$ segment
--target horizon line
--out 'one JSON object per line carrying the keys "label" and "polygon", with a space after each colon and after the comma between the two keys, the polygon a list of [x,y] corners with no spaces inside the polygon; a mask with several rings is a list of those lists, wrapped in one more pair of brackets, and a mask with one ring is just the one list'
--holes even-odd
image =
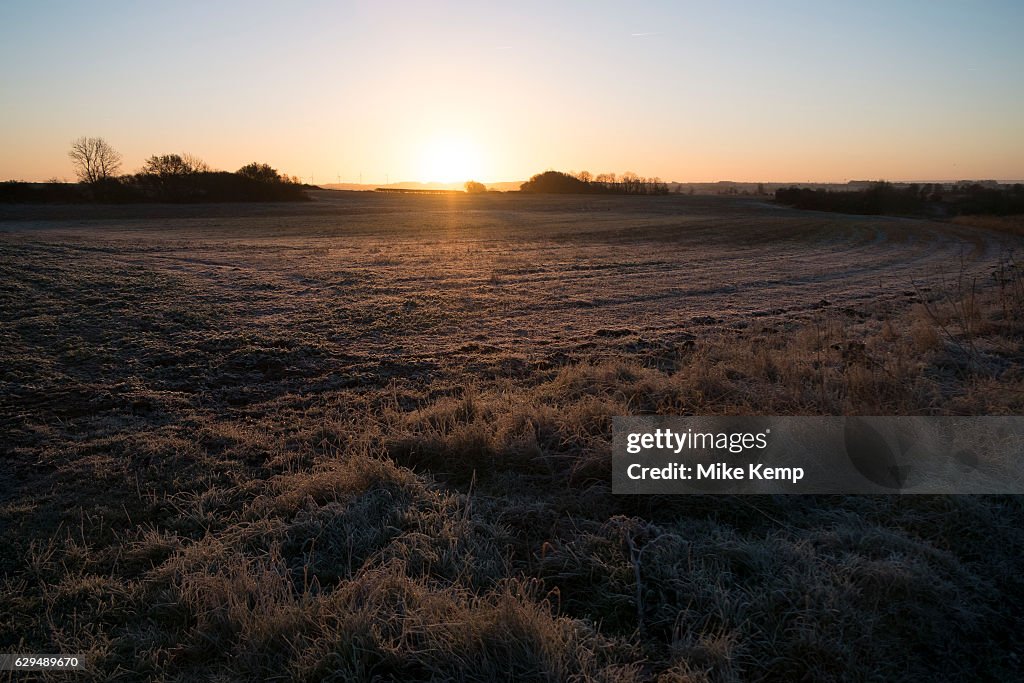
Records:
{"label": "horizon line", "polygon": [[[671,185],[692,185],[729,183],[746,184],[804,184],[843,185],[857,183],[887,182],[894,183],[936,183],[953,184],[969,182],[995,182],[1001,184],[1017,184],[1024,183],[1024,178],[1005,178],[976,176],[955,178],[899,178],[871,177],[836,180],[830,179],[770,180],[766,179],[746,180],[727,178],[708,180],[668,180],[660,179],[659,182]],[[304,183],[316,186],[339,185],[354,185],[372,187],[383,187],[407,184],[432,185],[463,185],[467,182],[473,181],[488,185],[516,183],[526,183],[530,178],[502,180],[479,180],[474,177],[459,181],[421,180],[406,180],[376,183],[344,180],[340,181],[316,183]],[[50,183],[52,178],[31,180],[12,178],[3,179],[0,183],[13,183],[18,182],[36,184]],[[69,184],[78,184],[75,180],[60,178],[57,182]],[[531,174],[531,177],[548,171]],[[558,171],[571,176],[570,172]]]}
{"label": "horizon line", "polygon": [[[750,184],[814,184],[843,185],[855,183],[874,183],[878,182],[901,183],[936,183],[953,184],[969,182],[995,182],[1001,184],[1015,184],[1024,183],[1024,179],[985,177],[979,176],[953,179],[891,178],[880,177],[839,180],[741,180],[731,179],[705,180],[660,180],[661,183],[672,185],[718,184],[723,183]],[[491,185],[528,182],[529,178],[525,179],[482,181],[471,178],[465,181],[431,181],[407,180],[377,183],[350,181],[314,183],[318,186],[337,185],[351,185],[384,187],[407,184],[432,185],[461,185],[471,181],[479,182],[485,185]]]}

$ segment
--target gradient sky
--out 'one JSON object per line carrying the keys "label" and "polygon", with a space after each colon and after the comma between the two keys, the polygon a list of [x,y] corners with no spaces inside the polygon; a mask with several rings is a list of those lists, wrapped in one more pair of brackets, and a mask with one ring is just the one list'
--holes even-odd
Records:
{"label": "gradient sky", "polygon": [[0,6],[0,112],[0,179],[38,180],[74,176],[65,152],[78,135],[102,136],[124,155],[124,171],[135,171],[151,153],[190,152],[227,171],[256,159],[316,182],[439,180],[519,180],[547,168],[638,173],[679,181],[721,180],[840,181],[851,179],[1024,179],[1024,2],[953,1],[913,2],[552,2],[307,2],[3,2]]}

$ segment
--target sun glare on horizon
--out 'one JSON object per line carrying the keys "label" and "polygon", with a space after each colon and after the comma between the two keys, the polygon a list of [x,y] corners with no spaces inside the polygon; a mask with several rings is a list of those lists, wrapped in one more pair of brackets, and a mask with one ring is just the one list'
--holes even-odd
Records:
{"label": "sun glare on horizon", "polygon": [[420,182],[440,182],[445,183],[462,182],[477,178],[481,173],[481,158],[478,147],[469,139],[455,135],[443,135],[431,139],[424,145],[421,158],[419,178]]}

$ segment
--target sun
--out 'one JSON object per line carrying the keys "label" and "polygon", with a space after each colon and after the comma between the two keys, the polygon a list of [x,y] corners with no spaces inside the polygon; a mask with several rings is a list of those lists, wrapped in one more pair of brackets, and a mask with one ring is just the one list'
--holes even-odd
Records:
{"label": "sun", "polygon": [[445,183],[462,182],[473,179],[480,173],[480,157],[478,149],[471,141],[463,137],[452,135],[434,137],[424,145],[420,174],[422,182],[441,182]]}

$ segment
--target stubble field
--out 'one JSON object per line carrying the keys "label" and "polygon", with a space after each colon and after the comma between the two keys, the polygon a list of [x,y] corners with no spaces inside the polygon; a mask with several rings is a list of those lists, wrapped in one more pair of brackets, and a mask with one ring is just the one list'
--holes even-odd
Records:
{"label": "stubble field", "polygon": [[613,497],[610,492],[611,416],[629,414],[1019,414],[1024,406],[1024,274],[1017,261],[1024,237],[986,227],[793,211],[752,199],[705,197],[426,197],[320,192],[312,203],[288,205],[87,207],[0,207],[0,482],[0,646],[6,651],[84,653],[94,678],[376,680],[723,680],[1011,678],[1022,669],[1024,509],[1015,497]]}

